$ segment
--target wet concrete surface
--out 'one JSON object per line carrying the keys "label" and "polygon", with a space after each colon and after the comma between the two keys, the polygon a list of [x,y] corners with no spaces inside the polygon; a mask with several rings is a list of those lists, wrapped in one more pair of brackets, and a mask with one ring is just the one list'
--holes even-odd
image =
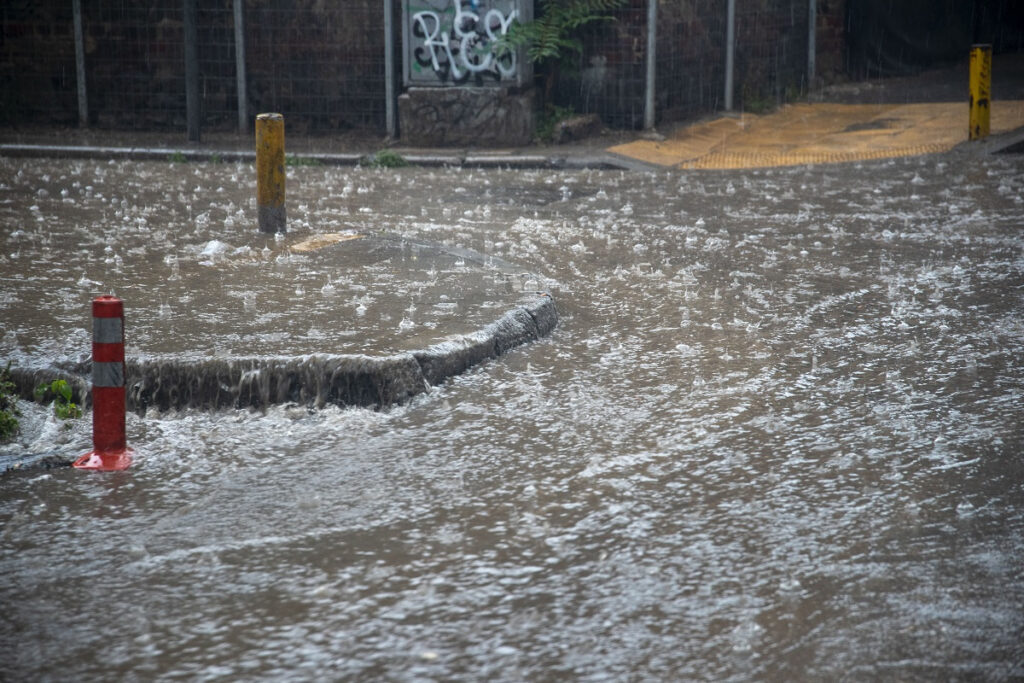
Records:
{"label": "wet concrete surface", "polygon": [[809,93],[806,102],[788,103],[771,111],[754,114],[742,110],[711,116],[709,120],[671,125],[659,139],[636,139],[608,148],[613,153],[639,162],[694,169],[731,169],[846,162],[941,153],[963,144],[983,153],[1020,143],[1024,136],[1024,55],[1000,54],[994,58],[992,73],[991,131],[988,142],[968,142],[968,66],[966,62],[926,71],[914,76],[835,84]]}
{"label": "wet concrete surface", "polygon": [[[835,680],[1013,680],[1024,676],[1024,427],[1019,414],[1024,387],[1024,163],[1018,155],[986,157],[956,151],[936,156],[854,164],[724,172],[657,172],[443,169],[296,169],[289,214],[308,235],[378,230],[523,265],[558,302],[559,324],[552,333],[385,411],[283,404],[262,410],[153,410],[127,418],[136,463],[130,471],[106,477],[61,469],[0,477],[1,671],[8,678],[480,679]],[[94,281],[129,293],[134,276],[153,281],[134,293],[179,311],[164,245],[173,244],[179,272],[212,273],[198,259],[211,239],[242,247],[233,234],[252,212],[244,203],[245,165],[1,160],[5,343],[44,359],[67,358],[86,335],[48,342],[11,323],[5,313],[37,297],[54,317],[79,315]],[[84,419],[68,428],[26,405],[26,446],[89,450]],[[117,275],[117,257],[129,243],[157,274]],[[138,342],[161,344],[158,315],[135,325]],[[307,295],[327,283],[317,264],[308,263]],[[295,293],[266,280],[271,308]],[[148,193],[130,183],[147,179],[169,191]],[[412,323],[426,322],[426,307],[415,302]],[[221,316],[245,315],[244,300]],[[62,202],[40,202],[39,188]]]}
{"label": "wet concrete surface", "polygon": [[[71,162],[70,173],[25,175],[32,168],[49,168],[51,161],[22,166],[9,186],[7,221],[14,250],[5,257],[14,267],[6,278],[5,331],[1,351],[14,365],[12,375],[26,397],[48,368],[84,378],[89,375],[89,300],[103,293],[116,293],[126,301],[129,409],[144,413],[147,407],[261,407],[272,403],[392,405],[481,361],[495,357],[515,345],[548,334],[558,318],[550,297],[541,294],[542,279],[504,260],[462,248],[403,238],[366,225],[360,232],[347,222],[340,232],[311,232],[305,204],[287,234],[273,237],[253,231],[240,191],[213,190],[219,198],[195,213],[186,198],[182,217],[153,227],[153,216],[176,216],[178,209],[157,193],[180,170],[166,163],[106,166],[108,187],[116,196],[79,181],[97,162]],[[199,183],[213,180],[220,169],[208,164],[189,173]],[[369,190],[345,185],[333,211],[340,212],[348,194]],[[70,287],[53,287],[54,277],[71,278],[75,269],[82,273]],[[312,363],[319,364],[316,373],[298,370]],[[424,373],[417,358],[431,359]]]}

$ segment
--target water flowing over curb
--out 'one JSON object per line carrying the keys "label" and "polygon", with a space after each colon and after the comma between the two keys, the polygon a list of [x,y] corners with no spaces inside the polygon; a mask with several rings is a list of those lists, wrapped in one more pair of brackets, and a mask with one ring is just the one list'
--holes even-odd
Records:
{"label": "water flowing over curb", "polygon": [[[127,408],[141,415],[148,410],[263,408],[270,405],[292,403],[320,408],[328,404],[382,408],[401,403],[455,375],[528,342],[547,336],[557,325],[558,315],[551,295],[543,294],[533,301],[508,311],[501,318],[474,333],[458,336],[422,350],[385,356],[316,354],[292,357],[245,357],[192,360],[161,359],[126,362]],[[21,395],[30,396],[32,389],[44,380],[58,376],[67,380],[83,403],[88,401],[90,363],[82,363],[73,368],[41,370],[10,370]]]}

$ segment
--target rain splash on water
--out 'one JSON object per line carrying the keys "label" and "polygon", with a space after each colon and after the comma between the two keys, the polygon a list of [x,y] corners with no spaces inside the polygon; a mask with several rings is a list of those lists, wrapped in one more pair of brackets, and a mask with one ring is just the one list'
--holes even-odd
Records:
{"label": "rain splash on water", "polygon": [[[0,478],[0,671],[13,678],[107,676],[216,678],[555,679],[1010,679],[1024,676],[1024,434],[1020,413],[1024,387],[1024,166],[1018,157],[949,156],[848,165],[705,173],[662,173],[296,168],[289,179],[291,230],[314,233],[380,230],[522,264],[555,299],[562,319],[555,333],[389,410],[275,407],[263,412],[150,412],[127,422],[137,464],[128,472],[102,477],[62,469]],[[254,235],[246,165],[0,160],[0,350],[15,361],[44,363],[88,353],[87,301],[98,289],[145,301],[129,325],[130,354],[174,352],[155,329],[189,309],[238,332],[216,332],[212,353],[233,354],[253,340],[287,352],[290,338],[341,353],[367,335],[417,333],[376,314],[376,282],[358,297],[322,289],[345,285],[307,262],[275,272],[279,246]],[[186,275],[225,279],[223,302],[190,301]],[[70,450],[89,450],[87,424],[41,431]],[[297,295],[309,302],[309,315],[261,317]],[[409,301],[415,328],[433,305]],[[216,259],[242,264],[226,278]],[[45,418],[26,406],[34,430]]]}

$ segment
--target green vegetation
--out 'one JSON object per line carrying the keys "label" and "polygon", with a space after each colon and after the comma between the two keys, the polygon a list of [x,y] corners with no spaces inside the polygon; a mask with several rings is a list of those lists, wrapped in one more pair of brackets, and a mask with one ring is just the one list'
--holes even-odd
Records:
{"label": "green vegetation", "polygon": [[391,150],[380,150],[374,155],[369,155],[360,159],[360,165],[376,168],[394,168],[405,167],[409,165],[408,161],[398,153]]}
{"label": "green vegetation", "polygon": [[805,94],[797,85],[791,83],[780,93],[774,96],[770,93],[766,93],[763,89],[748,83],[742,87],[742,106],[744,111],[758,115],[770,113],[774,111],[783,104],[798,101],[804,98]]}
{"label": "green vegetation", "polygon": [[570,107],[563,107],[549,104],[538,117],[537,128],[536,134],[538,139],[545,143],[549,143],[553,140],[558,123],[575,115],[575,110]]}
{"label": "green vegetation", "polygon": [[188,161],[185,155],[180,151],[176,151],[168,156],[168,160],[173,163],[185,163]]}
{"label": "green vegetation", "polygon": [[626,0],[541,0],[538,19],[525,23],[516,22],[509,31],[507,42],[512,47],[527,46],[527,57],[533,63],[538,64],[550,60],[565,60],[582,54],[583,46],[578,29],[595,22],[609,21],[614,18],[606,13],[623,6]]}
{"label": "green vegetation", "polygon": [[305,166],[313,167],[322,165],[322,162],[316,158],[287,155],[285,160],[286,166],[294,167]]}
{"label": "green vegetation", "polygon": [[16,393],[16,387],[11,379],[10,370],[10,362],[6,367],[0,371],[0,443],[8,441],[18,432],[19,424],[16,416],[21,415],[15,403]]}
{"label": "green vegetation", "polygon": [[560,71],[578,71],[583,49],[581,29],[593,23],[615,20],[608,13],[625,5],[627,0],[540,0],[537,5],[539,9],[537,19],[524,23],[514,22],[508,33],[501,41],[508,50],[525,46],[528,60],[539,66],[544,73],[544,104],[549,103]]}
{"label": "green vegetation", "polygon": [[771,99],[744,87],[742,99],[743,110],[749,113],[757,115],[761,115],[769,113],[775,109],[775,102]]}
{"label": "green vegetation", "polygon": [[217,153],[212,153],[209,160],[212,163],[217,164],[222,163],[224,160],[221,155]]}
{"label": "green vegetation", "polygon": [[72,389],[64,379],[55,379],[48,384],[44,383],[36,388],[34,393],[37,400],[52,400],[53,407],[55,416],[62,420],[66,420],[81,417],[82,411],[80,407],[72,401]]}

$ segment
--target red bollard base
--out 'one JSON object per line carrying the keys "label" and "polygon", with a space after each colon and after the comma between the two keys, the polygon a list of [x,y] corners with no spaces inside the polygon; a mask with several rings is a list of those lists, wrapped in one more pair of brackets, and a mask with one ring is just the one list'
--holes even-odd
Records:
{"label": "red bollard base", "polygon": [[132,457],[134,453],[131,449],[127,449],[100,452],[94,450],[80,457],[71,466],[78,469],[101,471],[118,471],[127,469],[132,463]]}

